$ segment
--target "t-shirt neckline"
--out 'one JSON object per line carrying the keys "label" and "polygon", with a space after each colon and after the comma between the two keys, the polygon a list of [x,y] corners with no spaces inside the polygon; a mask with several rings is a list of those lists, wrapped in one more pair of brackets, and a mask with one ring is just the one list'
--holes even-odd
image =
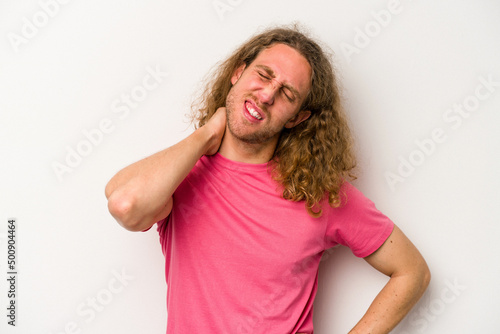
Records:
{"label": "t-shirt neckline", "polygon": [[256,172],[262,171],[267,172],[269,167],[269,162],[265,163],[255,163],[257,164],[241,162],[231,160],[225,157],[218,152],[211,156],[206,156],[210,161],[219,166],[233,170],[240,170]]}

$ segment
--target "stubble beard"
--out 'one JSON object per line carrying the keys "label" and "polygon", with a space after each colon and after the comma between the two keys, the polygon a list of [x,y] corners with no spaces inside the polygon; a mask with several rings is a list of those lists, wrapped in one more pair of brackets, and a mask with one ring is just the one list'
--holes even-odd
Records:
{"label": "stubble beard", "polygon": [[[253,126],[245,119],[239,121],[237,120],[238,116],[238,107],[233,88],[231,88],[226,100],[226,114],[228,129],[232,136],[241,141],[248,144],[263,144],[274,138],[282,130],[275,130],[270,127],[269,124],[260,125],[256,124],[259,128],[252,131],[247,131]],[[269,113],[266,113],[266,122],[270,122],[270,117]],[[242,99],[241,105],[246,98],[247,97],[252,98],[251,96],[247,96]]]}

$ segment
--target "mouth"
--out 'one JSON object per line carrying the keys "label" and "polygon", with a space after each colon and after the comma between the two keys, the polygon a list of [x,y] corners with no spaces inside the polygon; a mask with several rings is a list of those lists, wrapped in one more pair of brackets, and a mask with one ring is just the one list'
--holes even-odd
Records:
{"label": "mouth", "polygon": [[245,109],[251,117],[252,117],[256,120],[262,120],[263,118],[263,111],[258,108],[256,104],[251,101],[247,101],[249,100],[245,101]]}

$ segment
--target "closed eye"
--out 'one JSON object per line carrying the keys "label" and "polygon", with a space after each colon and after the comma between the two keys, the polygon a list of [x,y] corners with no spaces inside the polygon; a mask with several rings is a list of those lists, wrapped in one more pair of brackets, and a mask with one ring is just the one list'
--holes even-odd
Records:
{"label": "closed eye", "polygon": [[[281,91],[282,91],[284,95],[290,103],[294,101],[294,95],[292,91],[287,87],[282,87]],[[260,71],[256,71],[260,78],[261,78],[266,81],[269,81],[273,79],[265,73]]]}
{"label": "closed eye", "polygon": [[284,87],[283,89],[282,87],[282,91],[285,96],[289,102],[294,102],[294,96],[293,94],[288,88]]}
{"label": "closed eye", "polygon": [[[296,90],[291,87],[290,86],[285,84],[281,86],[281,91],[287,100],[291,103],[295,102],[295,98],[297,94]],[[267,82],[273,80],[274,76],[272,73],[269,73],[270,70],[265,70],[268,67],[263,67],[264,66],[257,65],[258,70],[257,68],[256,72],[258,75],[262,80]],[[262,67],[264,70],[261,70]]]}
{"label": "closed eye", "polygon": [[271,80],[271,78],[267,75],[262,72],[258,71],[260,72],[257,72],[260,77],[266,80]]}

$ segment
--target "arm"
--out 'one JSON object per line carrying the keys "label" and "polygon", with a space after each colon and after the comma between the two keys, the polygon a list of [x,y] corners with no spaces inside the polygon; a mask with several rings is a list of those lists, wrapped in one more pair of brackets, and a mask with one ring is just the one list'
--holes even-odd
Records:
{"label": "arm", "polygon": [[105,189],[105,194],[108,200],[108,208],[112,216],[125,228],[132,231],[141,231],[149,228],[156,222],[168,216],[172,208],[172,196],[175,190],[202,156],[215,154],[218,150],[224,134],[226,121],[225,108],[219,108],[212,118],[202,127],[196,130],[189,136],[175,145],[137,162],[119,171],[108,183]]}
{"label": "arm", "polygon": [[393,232],[385,242],[377,251],[365,258],[368,263],[376,269],[390,277],[389,281],[386,285],[376,297],[365,314],[355,327],[348,333],[353,334],[377,334],[388,333],[401,321],[423,294],[429,283],[430,279],[430,272],[424,259],[416,248],[397,226],[394,226]]}

